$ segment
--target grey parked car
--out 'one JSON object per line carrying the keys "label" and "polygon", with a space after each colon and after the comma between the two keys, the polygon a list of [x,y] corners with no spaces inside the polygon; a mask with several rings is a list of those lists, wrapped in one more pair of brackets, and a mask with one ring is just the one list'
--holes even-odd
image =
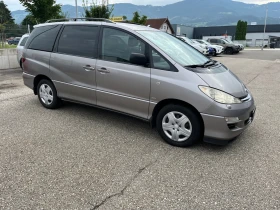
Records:
{"label": "grey parked car", "polygon": [[220,143],[224,143],[234,138],[243,132],[252,122],[255,112],[255,105],[252,95],[240,80],[228,69],[220,63],[209,59],[199,52],[176,38],[164,32],[148,27],[124,23],[114,23],[106,20],[98,21],[78,21],[54,22],[37,25],[27,41],[23,55],[23,78],[25,85],[32,89],[44,107],[51,109],[57,108],[62,100],[82,103],[127,114],[150,122],[152,126],[156,126],[161,137],[171,145],[180,146],[189,146],[202,139],[218,139]]}
{"label": "grey parked car", "polygon": [[208,41],[209,42],[212,44],[219,45],[223,47],[224,47],[224,53],[226,54],[230,54],[237,53],[241,50],[239,46],[234,44],[235,43],[229,43],[227,40],[218,38],[209,38]]}

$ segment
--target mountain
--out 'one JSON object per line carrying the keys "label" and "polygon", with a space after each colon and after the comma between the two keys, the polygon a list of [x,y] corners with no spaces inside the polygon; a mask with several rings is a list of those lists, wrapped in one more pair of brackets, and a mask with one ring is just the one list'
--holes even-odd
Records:
{"label": "mountain", "polygon": [[[235,25],[239,19],[247,21],[248,23],[252,22],[256,22],[259,24],[264,24],[264,19],[266,7],[268,7],[268,24],[280,24],[280,2],[269,3],[265,5],[247,4],[230,0],[211,0],[213,1],[205,0],[185,0],[164,6],[152,6],[150,5],[142,6],[126,3],[115,4],[113,14],[115,16],[121,16],[126,15],[130,20],[133,16],[133,12],[137,11],[141,14],[148,16],[148,18],[157,18],[168,17],[172,23],[183,24],[193,26],[202,26],[225,25]],[[17,23],[20,23],[27,14],[24,10],[12,11],[12,15]],[[75,7],[70,5],[63,5],[61,10],[70,17],[75,17]],[[80,18],[82,17],[84,12],[84,8],[80,7],[78,9]]]}

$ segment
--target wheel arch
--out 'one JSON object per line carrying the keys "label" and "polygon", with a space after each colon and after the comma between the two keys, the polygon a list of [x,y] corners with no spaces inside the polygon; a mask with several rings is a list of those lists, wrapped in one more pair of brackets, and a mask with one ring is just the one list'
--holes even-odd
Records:
{"label": "wheel arch", "polygon": [[38,74],[40,75],[38,75],[34,78],[33,87],[34,94],[37,95],[38,94],[37,91],[37,87],[40,81],[44,79],[48,80],[55,86],[50,78],[44,75]]}
{"label": "wheel arch", "polygon": [[171,104],[184,106],[187,107],[197,114],[203,126],[203,131],[204,129],[204,122],[202,117],[199,111],[192,105],[184,101],[177,99],[165,99],[156,104],[156,105],[153,110],[152,116],[150,120],[151,126],[154,127],[156,126],[156,119],[159,112],[163,107]]}

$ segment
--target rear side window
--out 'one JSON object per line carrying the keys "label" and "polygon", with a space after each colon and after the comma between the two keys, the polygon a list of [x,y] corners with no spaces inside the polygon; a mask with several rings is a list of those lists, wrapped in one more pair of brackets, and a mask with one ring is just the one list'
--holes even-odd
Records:
{"label": "rear side window", "polygon": [[216,43],[222,44],[223,43],[222,40],[218,39],[217,41],[216,39]]}
{"label": "rear side window", "polygon": [[65,26],[59,40],[57,51],[59,53],[78,56],[92,58],[96,58],[97,56],[98,36],[99,28],[96,26],[76,26],[78,25],[73,26],[69,25],[71,26]]}
{"label": "rear side window", "polygon": [[61,25],[49,25],[51,26],[47,26],[36,28],[35,29],[28,40],[27,45],[29,49],[44,51],[51,52],[53,48],[55,40],[59,31],[61,27]]}
{"label": "rear side window", "polygon": [[20,43],[20,46],[24,46],[28,38],[29,37],[24,37]]}
{"label": "rear side window", "polygon": [[213,39],[211,39],[210,42],[213,43],[217,43],[217,40]]}

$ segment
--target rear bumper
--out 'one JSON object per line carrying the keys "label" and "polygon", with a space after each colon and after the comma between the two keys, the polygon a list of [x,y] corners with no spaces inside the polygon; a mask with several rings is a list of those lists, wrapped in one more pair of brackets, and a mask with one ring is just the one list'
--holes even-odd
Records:
{"label": "rear bumper", "polygon": [[240,116],[235,116],[239,118],[239,121],[235,123],[230,124],[226,122],[226,118],[227,117],[210,115],[201,113],[202,118],[203,118],[205,129],[205,137],[207,138],[225,141],[231,140],[240,135],[243,131],[249,127],[253,120],[255,115],[256,106],[253,104],[245,113]]}
{"label": "rear bumper", "polygon": [[34,80],[35,76],[28,74],[24,72],[23,73],[23,79],[24,85],[25,85],[31,89],[33,90],[34,86]]}

